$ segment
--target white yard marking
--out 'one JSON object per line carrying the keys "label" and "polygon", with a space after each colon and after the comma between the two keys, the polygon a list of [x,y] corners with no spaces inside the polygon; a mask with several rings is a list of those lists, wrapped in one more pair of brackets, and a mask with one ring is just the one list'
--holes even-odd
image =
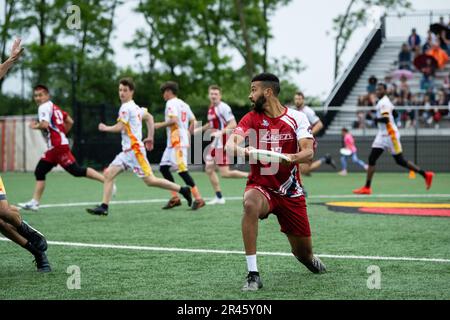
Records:
{"label": "white yard marking", "polygon": [[[377,194],[373,195],[311,195],[306,199],[350,199],[383,198],[448,198],[450,203],[450,194]],[[77,202],[73,203],[48,204],[40,205],[40,208],[49,208],[70,207],[91,206],[98,205],[100,202]],[[111,201],[110,205],[121,204],[136,204],[159,203],[164,203],[168,201],[168,199],[147,199],[143,200],[133,200]],[[231,201],[242,201],[242,196],[237,197],[225,197],[226,200]],[[204,200],[212,200],[208,198]]]}
{"label": "white yard marking", "polygon": [[[159,247],[143,246],[125,245],[103,244],[94,244],[74,242],[48,241],[48,245],[72,247],[108,249],[124,250],[147,251],[172,252],[189,253],[212,254],[229,254],[244,255],[244,252],[235,250],[223,250],[203,249],[181,248]],[[450,259],[434,258],[399,257],[373,256],[340,255],[320,254],[316,254],[318,257],[334,259],[345,259],[368,260],[402,261],[419,262],[427,262],[450,263]],[[264,252],[262,251],[257,254],[263,256],[287,256],[292,257],[292,253],[274,252]],[[0,237],[0,241],[11,241],[7,239]]]}

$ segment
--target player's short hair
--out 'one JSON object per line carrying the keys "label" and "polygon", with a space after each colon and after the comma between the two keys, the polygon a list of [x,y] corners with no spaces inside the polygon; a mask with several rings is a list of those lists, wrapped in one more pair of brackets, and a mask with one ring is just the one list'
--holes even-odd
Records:
{"label": "player's short hair", "polygon": [[218,86],[218,85],[212,84],[214,85],[210,85],[208,89],[208,91],[212,90],[216,90],[220,92],[221,94],[222,92],[221,87]]}
{"label": "player's short hair", "polygon": [[36,91],[42,90],[46,92],[48,94],[49,94],[49,90],[48,87],[42,84],[39,84],[35,86],[34,85],[33,92]]}
{"label": "player's short hair", "polygon": [[384,83],[380,82],[376,85],[378,86],[382,86],[386,92],[387,88],[387,85]]}
{"label": "player's short hair", "polygon": [[304,94],[302,93],[304,92],[298,91],[295,93],[295,95],[300,96],[304,98],[305,98]]}
{"label": "player's short hair", "polygon": [[256,81],[262,82],[264,87],[267,88],[271,88],[273,91],[275,96],[278,96],[281,90],[279,78],[274,75],[270,73],[262,73],[257,75],[253,78],[251,82],[258,82]]}
{"label": "player's short hair", "polygon": [[121,85],[126,86],[132,91],[136,90],[135,89],[135,84],[133,79],[129,77],[125,77],[127,78],[122,78],[119,82]]}
{"label": "player's short hair", "polygon": [[164,83],[160,86],[160,90],[162,94],[163,93],[167,90],[170,90],[175,96],[178,92],[179,88],[178,83],[177,83],[173,81],[169,81]]}

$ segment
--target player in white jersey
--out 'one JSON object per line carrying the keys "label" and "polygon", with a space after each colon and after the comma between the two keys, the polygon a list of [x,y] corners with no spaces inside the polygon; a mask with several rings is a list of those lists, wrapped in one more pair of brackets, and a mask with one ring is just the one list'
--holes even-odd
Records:
{"label": "player in white jersey", "polygon": [[[38,231],[30,226],[23,220],[17,207],[13,206],[8,203],[6,190],[0,175],[0,233],[2,234],[18,245],[30,252],[34,256],[38,272],[50,272],[51,268],[46,254],[47,246],[47,242],[44,236]],[[4,77],[8,71],[20,57],[23,51],[21,44],[21,39],[15,39],[10,56],[6,61],[0,64],[0,80]]]}
{"label": "player in white jersey", "polygon": [[229,105],[221,101],[221,88],[216,85],[211,85],[208,89],[208,94],[210,101],[210,105],[208,111],[208,122],[203,126],[195,130],[195,133],[208,130],[212,131],[211,136],[213,140],[207,148],[207,152],[205,158],[205,171],[208,176],[212,186],[216,195],[214,199],[206,204],[208,205],[225,204],[225,199],[222,194],[216,170],[218,167],[221,178],[247,178],[249,173],[236,170],[230,170],[230,162],[225,151],[224,146],[228,137],[237,124],[235,118]]}
{"label": "player in white jersey", "polygon": [[[319,117],[316,114],[314,110],[307,106],[305,104],[304,94],[301,92],[297,92],[294,97],[295,109],[304,113],[307,117],[310,123],[313,136],[316,137],[318,133],[322,130],[323,124]],[[336,165],[330,154],[327,154],[319,159],[310,163],[301,163],[300,166],[301,173],[305,175],[309,175],[313,171],[317,170],[324,162],[336,169]]]}
{"label": "player in white jersey", "polygon": [[[174,180],[171,169],[177,170],[178,174],[190,188],[195,199],[192,205],[192,209],[196,210],[204,206],[205,204],[195,183],[188,171],[188,152],[190,145],[190,134],[194,130],[196,119],[189,105],[177,97],[178,89],[178,83],[170,81],[165,83],[160,87],[163,97],[166,102],[165,113],[165,122],[160,122],[155,124],[155,129],[166,128],[167,140],[167,145],[161,160],[160,167],[160,171],[164,178],[173,182]],[[181,205],[180,199],[177,193],[172,192],[171,198],[163,209],[170,209],[175,207]]]}
{"label": "player in white jersey", "polygon": [[379,83],[376,88],[376,94],[379,100],[376,105],[376,120],[378,127],[378,133],[372,145],[372,150],[369,159],[369,165],[367,173],[366,184],[361,188],[354,190],[353,193],[358,194],[372,194],[371,184],[373,176],[375,172],[376,161],[380,157],[384,150],[388,150],[392,155],[398,165],[418,173],[424,177],[426,185],[426,189],[429,190],[432,184],[434,173],[430,171],[424,171],[415,164],[410,161],[407,161],[403,156],[402,148],[400,140],[400,135],[394,119],[394,106],[389,99],[387,95],[387,86],[383,83]]}
{"label": "player in white jersey", "polygon": [[[154,124],[152,115],[144,108],[140,108],[133,100],[135,86],[131,78],[120,79],[119,94],[122,105],[119,111],[117,122],[114,126],[108,126],[102,123],[99,124],[99,130],[103,132],[121,133],[122,139],[122,152],[115,158],[106,171],[102,204],[92,209],[87,209],[88,213],[96,215],[108,215],[109,203],[111,199],[113,190],[114,180],[116,176],[125,170],[133,171],[147,186],[153,186],[169,190],[183,195],[191,206],[192,199],[189,187],[182,187],[172,182],[154,176],[146,156],[146,147],[149,152],[153,149]],[[147,138],[142,141],[142,121],[146,122],[148,133]]]}

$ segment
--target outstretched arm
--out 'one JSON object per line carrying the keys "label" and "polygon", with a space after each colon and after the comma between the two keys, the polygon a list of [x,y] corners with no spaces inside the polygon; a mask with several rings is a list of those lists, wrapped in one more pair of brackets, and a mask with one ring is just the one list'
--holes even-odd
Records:
{"label": "outstretched arm", "polygon": [[154,128],[157,130],[158,129],[167,127],[177,123],[178,119],[177,117],[173,116],[171,116],[168,121],[160,122],[154,124]]}
{"label": "outstretched arm", "polygon": [[16,61],[18,60],[21,55],[23,51],[23,49],[21,46],[21,39],[19,38],[14,41],[10,56],[5,62],[0,65],[0,79],[3,78]]}
{"label": "outstretched arm", "polygon": [[99,131],[104,132],[114,133],[118,133],[123,131],[125,127],[125,125],[123,122],[119,121],[113,126],[108,126],[102,123],[100,123],[98,127]]}

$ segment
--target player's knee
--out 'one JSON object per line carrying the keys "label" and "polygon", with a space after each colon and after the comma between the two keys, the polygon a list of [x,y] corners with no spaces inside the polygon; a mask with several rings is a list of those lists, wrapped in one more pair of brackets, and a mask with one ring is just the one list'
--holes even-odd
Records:
{"label": "player's knee", "polygon": [[244,210],[244,214],[248,215],[252,215],[257,216],[258,214],[258,206],[257,202],[252,199],[245,199],[243,204]]}
{"label": "player's knee", "polygon": [[205,171],[208,175],[213,173],[215,170],[214,165],[208,165],[208,163],[205,167]]}
{"label": "player's knee", "polygon": [[53,166],[45,162],[41,161],[40,161],[36,167],[34,173],[35,177],[37,181],[45,181],[46,179],[46,174],[50,171]]}
{"label": "player's knee", "polygon": [[87,173],[87,168],[80,167],[77,163],[73,163],[73,164],[65,168],[67,172],[69,172],[72,176],[77,177],[86,177]]}
{"label": "player's knee", "polygon": [[230,170],[221,170],[220,172],[220,176],[223,178],[228,179],[226,178],[231,178],[232,176]]}

